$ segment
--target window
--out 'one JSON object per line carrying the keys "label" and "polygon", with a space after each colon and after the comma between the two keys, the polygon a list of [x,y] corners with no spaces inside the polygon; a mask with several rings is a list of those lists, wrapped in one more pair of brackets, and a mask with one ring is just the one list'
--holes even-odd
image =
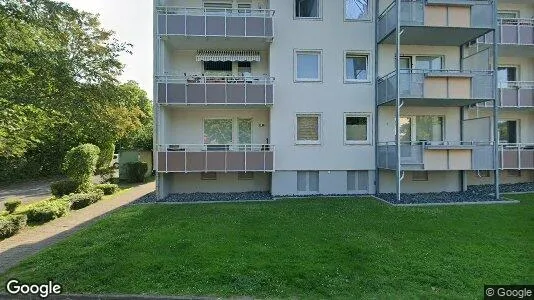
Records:
{"label": "window", "polygon": [[252,172],[238,172],[238,180],[253,180],[254,178],[254,173]]}
{"label": "window", "polygon": [[499,22],[502,24],[507,25],[505,24],[513,25],[517,25],[518,21],[517,18],[519,18],[519,12],[517,11],[499,11],[498,14]]}
{"label": "window", "polygon": [[426,141],[435,142],[444,140],[444,117],[440,116],[416,116],[414,117],[402,117],[400,120],[400,138],[402,142],[409,142]]}
{"label": "window", "polygon": [[500,66],[502,67],[498,67],[498,74],[497,72],[498,77],[499,87],[506,88],[509,86],[509,82],[519,81],[518,80],[518,78],[517,73],[518,67],[514,66]]}
{"label": "window", "polygon": [[482,171],[477,171],[476,174],[478,176],[481,178],[487,178],[491,177],[491,172],[488,170],[480,170]]}
{"label": "window", "polygon": [[238,62],[238,72],[241,76],[241,74],[244,76],[250,76],[252,72],[251,66],[251,62]]}
{"label": "window", "polygon": [[295,0],[295,17],[298,18],[320,18],[320,5],[319,0]]}
{"label": "window", "polygon": [[521,177],[521,171],[519,170],[507,170],[507,173],[508,177]]}
{"label": "window", "polygon": [[318,51],[296,51],[295,81],[321,81],[321,67],[320,69],[321,61],[321,53]]}
{"label": "window", "polygon": [[232,144],[233,123],[233,119],[205,119],[204,122],[204,143],[208,145],[225,145]]}
{"label": "window", "polygon": [[251,3],[238,3],[238,12],[242,14],[244,13],[249,14],[251,13],[251,7],[252,7]]}
{"label": "window", "polygon": [[370,133],[371,135],[371,124],[369,115],[353,114],[345,114],[345,142],[349,144],[370,144],[371,142]]}
{"label": "window", "polygon": [[207,181],[216,180],[217,180],[217,173],[213,172],[205,172],[201,173],[201,180]]}
{"label": "window", "polygon": [[369,175],[368,171],[347,171],[347,191],[352,192],[356,191],[361,192],[368,192],[369,182]]}
{"label": "window", "polygon": [[228,75],[232,73],[232,62],[230,61],[223,61],[225,62],[217,61],[204,61],[204,70],[208,76],[223,76]]}
{"label": "window", "polygon": [[503,143],[512,144],[518,143],[518,121],[514,120],[508,120],[504,121],[499,121],[498,124],[499,139],[499,143]]}
{"label": "window", "polygon": [[415,68],[419,70],[439,70],[443,69],[443,57],[439,56],[416,56],[415,63]]}
{"label": "window", "polygon": [[368,17],[369,5],[368,0],[345,0],[345,19],[348,20],[353,20],[364,19]]}
{"label": "window", "polygon": [[297,191],[300,192],[318,192],[319,190],[319,172],[317,171],[298,171],[297,174]]}
{"label": "window", "polygon": [[412,180],[415,181],[427,181],[429,180],[428,173],[427,171],[422,171],[418,172],[412,172]]}
{"label": "window", "polygon": [[232,3],[224,2],[204,2],[204,7],[206,11],[207,12],[213,14],[223,14],[225,13],[225,9],[232,9]]}
{"label": "window", "polygon": [[347,53],[345,59],[345,81],[369,81],[368,66],[368,55],[356,54]]}
{"label": "window", "polygon": [[297,119],[296,123],[297,130],[296,137],[297,143],[305,143],[316,144],[320,143],[320,115],[316,114],[309,115],[297,115]]}

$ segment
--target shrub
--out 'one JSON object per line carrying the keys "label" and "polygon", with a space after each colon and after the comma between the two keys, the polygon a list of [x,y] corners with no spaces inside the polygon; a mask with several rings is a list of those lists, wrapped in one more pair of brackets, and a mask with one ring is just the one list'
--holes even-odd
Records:
{"label": "shrub", "polygon": [[148,170],[148,164],[145,162],[133,162],[125,164],[125,168],[126,176],[127,180],[134,183],[143,182],[145,178],[145,176]]}
{"label": "shrub", "polygon": [[72,180],[78,184],[78,191],[87,191],[91,185],[91,179],[96,170],[96,168],[100,150],[97,146],[90,144],[84,144],[73,148],[67,152],[63,166],[66,175]]}
{"label": "shrub", "polygon": [[95,174],[100,176],[101,178],[101,182],[108,182],[114,175],[116,171],[114,167],[110,166],[110,167],[103,168],[99,168],[96,172]]}
{"label": "shrub", "polygon": [[99,190],[94,192],[81,194],[74,194],[67,197],[67,198],[71,204],[71,209],[76,210],[81,209],[97,202],[101,200],[104,194],[101,190]]}
{"label": "shrub", "polygon": [[27,220],[27,219],[26,215],[10,215],[8,216],[0,217],[0,239],[4,239],[14,235],[15,234],[19,232],[22,228],[26,226]]}
{"label": "shrub", "polygon": [[74,193],[77,191],[78,187],[78,183],[72,180],[63,180],[61,181],[53,182],[50,187],[52,195],[59,198],[69,194]]}
{"label": "shrub", "polygon": [[100,185],[95,185],[94,188],[100,190],[105,194],[103,195],[111,195],[119,191],[119,186],[116,184],[98,184]]}
{"label": "shrub", "polygon": [[112,161],[115,150],[115,144],[113,143],[107,143],[99,147],[100,151],[98,160],[97,164],[97,168],[101,169],[102,168],[109,168]]}
{"label": "shrub", "polygon": [[14,213],[17,208],[22,204],[21,200],[15,199],[11,200],[9,200],[4,203],[4,205],[6,209],[10,214]]}
{"label": "shrub", "polygon": [[63,199],[52,199],[38,202],[29,206],[25,211],[29,223],[42,223],[50,221],[63,216],[67,214],[70,208],[70,202]]}

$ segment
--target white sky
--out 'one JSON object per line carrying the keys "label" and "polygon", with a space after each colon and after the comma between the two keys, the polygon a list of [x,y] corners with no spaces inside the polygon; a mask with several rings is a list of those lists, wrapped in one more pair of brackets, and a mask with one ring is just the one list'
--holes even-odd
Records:
{"label": "white sky", "polygon": [[143,89],[147,92],[149,98],[152,99],[152,88],[153,82],[152,78],[153,66],[152,29],[153,25],[152,18],[152,0],[60,0],[68,3],[74,8],[85,11],[99,14],[102,27],[108,30],[112,30],[116,33],[116,37],[119,41],[126,42],[133,44],[132,50],[133,54],[125,54],[120,57],[122,63],[126,65],[121,81],[133,80],[138,82]]}

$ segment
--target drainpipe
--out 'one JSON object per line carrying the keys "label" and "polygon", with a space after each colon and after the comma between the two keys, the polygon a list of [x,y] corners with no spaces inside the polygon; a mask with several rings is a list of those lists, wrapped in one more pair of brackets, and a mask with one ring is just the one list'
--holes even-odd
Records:
{"label": "drainpipe", "polygon": [[400,133],[400,69],[400,42],[401,34],[400,30],[401,14],[401,0],[396,0],[397,4],[397,13],[396,36],[396,78],[397,82],[396,101],[396,135],[397,157],[397,163],[396,176],[397,180],[396,184],[397,200],[399,203],[401,199],[401,172]]}
{"label": "drainpipe", "polygon": [[377,87],[378,69],[378,60],[379,56],[378,51],[377,37],[378,31],[379,2],[380,0],[375,0],[375,44],[374,42],[375,49],[374,54],[375,52],[374,62],[375,60],[375,67],[373,72],[374,80],[375,94],[374,117],[374,133],[375,141],[374,139],[375,149],[375,195],[378,195],[380,193],[379,188],[380,184],[379,168],[379,153],[378,149],[379,135],[378,130],[379,126],[378,113],[379,109],[378,104],[378,91]]}
{"label": "drainpipe", "polygon": [[494,95],[493,104],[493,131],[494,151],[494,155],[495,181],[495,197],[498,201],[500,198],[500,191],[499,187],[500,181],[499,175],[500,175],[498,163],[499,159],[499,154],[498,121],[498,106],[497,102],[498,82],[497,73],[498,69],[497,65],[498,61],[497,34],[496,28],[497,24],[497,8],[494,0],[493,5],[494,5],[493,10],[493,49],[494,53],[493,58],[493,65],[494,87],[493,91]]}

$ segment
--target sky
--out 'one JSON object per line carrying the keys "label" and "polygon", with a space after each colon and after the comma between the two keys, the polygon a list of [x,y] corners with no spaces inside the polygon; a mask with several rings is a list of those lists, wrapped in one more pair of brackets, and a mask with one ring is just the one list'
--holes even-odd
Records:
{"label": "sky", "polygon": [[114,31],[118,40],[124,42],[133,44],[132,55],[124,53],[120,58],[121,62],[126,65],[124,72],[120,79],[121,81],[134,80],[147,92],[149,98],[152,99],[153,72],[152,21],[152,0],[60,0],[69,3],[73,8],[101,15],[100,20],[103,28]]}

